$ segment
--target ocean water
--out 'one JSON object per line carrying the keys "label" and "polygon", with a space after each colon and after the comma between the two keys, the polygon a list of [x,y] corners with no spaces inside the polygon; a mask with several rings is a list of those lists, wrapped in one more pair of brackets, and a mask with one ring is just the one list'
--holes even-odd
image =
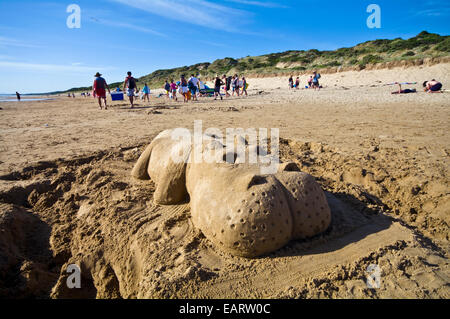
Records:
{"label": "ocean water", "polygon": [[[18,102],[15,94],[0,94],[0,102]],[[26,95],[21,95],[21,100],[20,102],[32,101],[37,101],[54,100],[51,98],[26,98]]]}

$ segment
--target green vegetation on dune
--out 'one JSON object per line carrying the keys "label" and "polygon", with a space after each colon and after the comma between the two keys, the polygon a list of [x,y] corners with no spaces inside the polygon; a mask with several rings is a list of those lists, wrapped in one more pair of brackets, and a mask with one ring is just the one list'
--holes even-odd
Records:
{"label": "green vegetation on dune", "polygon": [[[395,61],[450,56],[450,36],[443,36],[424,31],[414,37],[406,40],[398,38],[392,40],[382,39],[365,42],[349,48],[342,48],[332,51],[321,51],[314,49],[306,51],[302,50],[293,50],[252,57],[248,56],[240,59],[229,58],[219,59],[210,63],[206,62],[172,69],[158,70],[139,79],[139,86],[143,86],[144,81],[152,87],[161,87],[166,79],[178,81],[182,74],[188,76],[194,74],[204,78],[210,78],[216,75],[231,74],[259,74],[288,73],[294,71],[300,71],[336,67],[346,67],[357,66],[364,68],[370,64]],[[80,91],[89,91],[90,87],[72,89],[65,92]],[[122,83],[118,82],[110,84],[110,88],[121,87]]]}

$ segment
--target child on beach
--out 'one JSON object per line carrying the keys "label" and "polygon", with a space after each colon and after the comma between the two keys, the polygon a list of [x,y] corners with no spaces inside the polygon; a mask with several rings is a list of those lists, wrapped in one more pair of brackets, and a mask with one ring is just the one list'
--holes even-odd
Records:
{"label": "child on beach", "polygon": [[171,82],[170,85],[170,90],[172,95],[172,99],[175,99],[175,101],[178,101],[177,97],[176,93],[177,95],[177,86],[173,79],[171,79],[170,82]]}
{"label": "child on beach", "polygon": [[242,77],[242,94],[243,96],[245,92],[245,96],[248,96],[247,91],[247,89],[248,85],[246,80],[245,77]]}
{"label": "child on beach", "polygon": [[149,102],[150,102],[149,98],[150,90],[147,84],[148,83],[145,83],[143,88],[142,90],[144,103],[147,98],[148,103]]}
{"label": "child on beach", "polygon": [[416,93],[416,89],[406,89],[402,90],[401,85],[400,83],[395,83],[399,85],[399,90],[391,93],[392,94],[401,94]]}
{"label": "child on beach", "polygon": [[311,75],[310,78],[308,80],[308,88],[312,88],[313,77]]}
{"label": "child on beach", "polygon": [[165,88],[167,98],[169,98],[169,94],[171,90],[170,84],[169,84],[168,80],[165,81],[164,90]]}
{"label": "child on beach", "polygon": [[105,106],[105,110],[107,110],[106,90],[106,88],[110,94],[110,90],[107,84],[105,79],[101,77],[101,75],[98,71],[95,75],[95,79],[93,85],[93,93],[95,98],[97,96],[100,109],[102,109],[102,105],[101,101],[103,98]]}

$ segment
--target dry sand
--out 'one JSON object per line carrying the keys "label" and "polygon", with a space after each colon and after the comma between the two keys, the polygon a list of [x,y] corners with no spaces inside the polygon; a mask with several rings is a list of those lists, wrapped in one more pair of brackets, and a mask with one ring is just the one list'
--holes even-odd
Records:
{"label": "dry sand", "polygon": [[[450,63],[432,66],[327,74],[321,80],[324,90],[287,90],[287,78],[249,79],[249,96],[218,101],[206,98],[194,103],[184,104],[153,97],[149,104],[141,102],[132,111],[125,102],[112,102],[109,110],[100,111],[93,99],[60,97],[52,101],[0,103],[0,297],[27,297],[172,298],[176,297],[203,298],[450,298],[449,239],[450,188],[449,169],[450,139],[450,94],[424,94],[420,82],[433,78],[450,84]],[[191,224],[189,205],[163,206],[153,204],[154,183],[130,178],[130,171],[145,146],[162,130],[177,127],[193,128],[194,120],[203,120],[203,128],[279,128],[281,137],[281,158],[297,163],[302,170],[313,175],[324,189],[332,212],[332,226],[326,233],[309,240],[293,241],[275,253],[255,259],[234,257],[220,251]],[[66,288],[67,264],[79,264],[82,271],[82,289]],[[390,95],[397,87],[381,85],[396,81],[417,81],[418,94]],[[381,288],[369,289],[366,284],[367,266],[377,264],[381,271]]]}

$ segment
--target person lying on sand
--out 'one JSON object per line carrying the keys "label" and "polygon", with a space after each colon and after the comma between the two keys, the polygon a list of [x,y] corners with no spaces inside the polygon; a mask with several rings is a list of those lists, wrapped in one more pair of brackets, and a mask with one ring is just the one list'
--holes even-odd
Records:
{"label": "person lying on sand", "polygon": [[105,110],[108,110],[107,109],[106,88],[110,94],[111,93],[105,79],[101,77],[101,75],[98,71],[95,75],[95,79],[93,85],[93,93],[95,98],[97,96],[100,109],[102,109],[102,105],[101,101],[103,98],[105,106]]}
{"label": "person lying on sand", "polygon": [[399,90],[391,93],[392,94],[401,94],[416,93],[416,89],[408,89],[402,90],[401,85],[400,83],[396,83],[399,85]]}
{"label": "person lying on sand", "polygon": [[441,91],[442,87],[442,83],[439,82],[434,79],[431,81],[426,81],[423,83],[424,91],[428,93],[444,93]]}

